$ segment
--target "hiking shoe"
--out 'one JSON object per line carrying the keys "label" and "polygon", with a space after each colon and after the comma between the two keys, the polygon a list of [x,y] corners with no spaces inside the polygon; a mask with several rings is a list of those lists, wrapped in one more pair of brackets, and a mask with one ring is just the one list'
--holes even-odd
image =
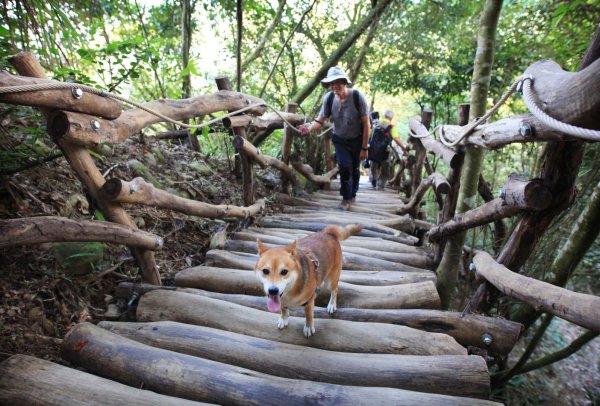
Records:
{"label": "hiking shoe", "polygon": [[350,201],[346,200],[342,200],[338,207],[339,210],[348,211],[350,208]]}
{"label": "hiking shoe", "polygon": [[374,189],[375,188],[376,188],[377,185],[376,180],[372,180],[371,183]]}

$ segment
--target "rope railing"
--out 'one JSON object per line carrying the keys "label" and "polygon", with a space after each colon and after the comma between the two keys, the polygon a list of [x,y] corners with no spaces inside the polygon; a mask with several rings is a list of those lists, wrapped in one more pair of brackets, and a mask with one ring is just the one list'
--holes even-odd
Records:
{"label": "rope railing", "polygon": [[237,115],[248,110],[258,107],[264,106],[270,109],[277,115],[289,126],[296,132],[301,132],[291,123],[274,107],[264,102],[252,104],[245,107],[228,113],[224,115],[200,124],[189,124],[172,119],[147,107],[142,104],[129,99],[107,91],[78,83],[56,82],[58,83],[50,83],[12,86],[0,87],[0,94],[10,94],[48,90],[79,89],[85,92],[116,100],[131,105],[158,117],[166,121],[184,128],[200,129],[204,127],[221,121],[225,118]]}
{"label": "rope railing", "polygon": [[583,128],[571,125],[560,121],[543,112],[536,103],[532,86],[533,79],[533,75],[526,75],[522,78],[523,84],[523,98],[530,112],[538,119],[550,127],[556,130],[574,137],[590,141],[600,141],[600,131]]}
{"label": "rope railing", "polygon": [[438,137],[443,144],[449,147],[454,147],[475,131],[477,127],[483,123],[501,107],[516,90],[522,89],[523,99],[530,112],[539,120],[548,126],[562,133],[578,138],[590,141],[600,141],[600,131],[583,128],[571,125],[560,121],[546,114],[536,103],[534,90],[532,85],[533,77],[530,73],[522,76],[513,82],[507,91],[496,104],[481,117],[473,121],[460,136],[452,140],[448,140],[445,135],[444,131],[437,131],[445,127],[442,125],[438,126],[427,135],[418,136],[410,134],[418,138],[424,137],[438,133]]}

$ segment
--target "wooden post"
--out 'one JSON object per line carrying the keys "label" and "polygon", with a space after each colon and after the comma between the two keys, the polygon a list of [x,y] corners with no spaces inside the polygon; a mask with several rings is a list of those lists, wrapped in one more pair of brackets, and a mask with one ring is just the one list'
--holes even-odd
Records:
{"label": "wooden post", "polygon": [[[426,155],[426,151],[421,142],[420,139],[412,137],[411,139],[411,143],[415,152],[416,161],[412,168],[412,178],[410,194],[415,192],[422,180],[422,171]],[[425,128],[429,129],[431,122],[433,112],[429,109],[424,109],[421,116],[421,122]],[[411,212],[412,218],[418,218],[418,207]]]}
{"label": "wooden post", "polygon": [[[540,237],[547,229],[555,217],[570,206],[575,196],[575,182],[581,163],[586,143],[579,140],[567,142],[552,142],[547,145],[543,163],[541,178],[553,195],[552,205],[540,212],[525,213],[515,226],[514,230],[497,257],[497,262],[517,273],[533,251]],[[541,80],[541,86],[536,85],[537,96],[544,106],[544,110],[556,119],[575,125],[591,128],[597,124],[597,115],[587,113],[597,108],[599,93],[596,89],[590,97],[583,98],[582,94],[597,85],[598,80],[582,80],[578,75],[578,80],[571,82],[567,80],[557,81],[557,77],[565,75],[558,65],[547,61],[540,61],[532,66],[544,67],[542,75],[528,67],[527,73],[535,73],[535,77]],[[499,291],[486,283],[482,283],[469,301],[468,308],[487,312],[499,296]],[[595,32],[578,71],[586,76],[594,71],[586,69],[591,65],[600,66],[600,26]],[[575,92],[573,99],[564,96],[576,87],[581,86],[582,91]]]}
{"label": "wooden post", "polygon": [[[458,147],[456,155],[453,160],[455,162],[455,166],[451,166],[448,173],[447,180],[450,186],[449,192],[446,196],[443,208],[439,216],[438,223],[439,225],[453,218],[455,213],[460,185],[460,175],[464,160],[464,147]],[[458,124],[462,126],[467,124],[469,115],[470,107],[470,103],[458,104],[457,116]],[[437,247],[434,262],[436,265],[440,263],[446,243],[446,239],[444,237],[439,243]]]}
{"label": "wooden post", "polygon": [[[239,161],[241,166],[241,170],[243,183],[243,198],[244,204],[248,206],[254,204],[254,194],[252,170],[252,166],[249,158],[242,153],[239,153]],[[219,77],[215,79],[218,90],[230,90],[232,89],[230,81],[227,77]],[[234,134],[246,139],[246,132],[244,128],[240,127],[233,128]]]}
{"label": "wooden post", "polygon": [[[289,165],[290,161],[291,149],[293,141],[294,134],[294,130],[286,123],[284,126],[284,132],[282,150],[282,160],[285,165]],[[296,103],[287,103],[285,111],[289,113],[297,113],[298,104]],[[281,191],[282,193],[289,194],[289,180],[285,178],[282,178]]]}
{"label": "wooden post", "polygon": [[[60,139],[53,139],[63,152],[73,170],[108,220],[117,223],[126,225],[133,229],[138,228],[119,203],[107,202],[99,196],[99,190],[106,181],[97,168],[87,149],[87,148],[70,143]],[[160,277],[152,251],[133,247],[129,247],[140,268],[141,276],[143,281],[152,284],[161,285]],[[46,75],[38,60],[31,53],[19,53],[8,60],[21,75],[47,79]],[[42,108],[42,112],[47,117],[52,114],[53,110]]]}

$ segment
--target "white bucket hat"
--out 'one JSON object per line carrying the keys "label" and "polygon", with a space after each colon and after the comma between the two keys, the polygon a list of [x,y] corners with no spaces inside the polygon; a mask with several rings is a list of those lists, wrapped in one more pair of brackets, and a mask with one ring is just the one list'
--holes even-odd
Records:
{"label": "white bucket hat", "polygon": [[329,68],[327,73],[327,77],[322,80],[321,83],[324,87],[328,87],[328,85],[332,82],[336,80],[343,79],[347,82],[348,85],[351,85],[352,83],[346,74],[341,68],[337,66],[332,66],[334,67]]}

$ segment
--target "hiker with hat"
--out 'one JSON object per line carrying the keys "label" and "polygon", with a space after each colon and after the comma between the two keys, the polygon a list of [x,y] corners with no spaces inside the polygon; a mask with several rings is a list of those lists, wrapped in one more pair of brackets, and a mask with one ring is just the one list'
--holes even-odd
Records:
{"label": "hiker with hat", "polygon": [[332,141],[335,148],[335,158],[339,167],[342,201],[338,208],[345,210],[349,210],[351,203],[355,201],[356,194],[358,190],[360,177],[360,163],[368,158],[368,141],[370,132],[369,113],[368,103],[365,96],[361,92],[349,88],[352,83],[340,67],[334,66],[329,69],[326,77],[320,83],[330,91],[323,97],[323,102],[318,118],[309,124],[305,124],[298,127],[299,132],[303,135],[321,128],[326,118],[332,117],[333,125]]}
{"label": "hiker with hat", "polygon": [[392,140],[396,143],[403,152],[404,155],[408,155],[408,151],[400,139],[396,125],[392,122],[394,115],[390,109],[384,112],[384,118],[376,123],[373,127],[373,131],[369,143],[369,156],[371,173],[370,174],[370,179],[372,186],[378,190],[384,190],[389,176],[390,168],[391,164],[389,160]]}

